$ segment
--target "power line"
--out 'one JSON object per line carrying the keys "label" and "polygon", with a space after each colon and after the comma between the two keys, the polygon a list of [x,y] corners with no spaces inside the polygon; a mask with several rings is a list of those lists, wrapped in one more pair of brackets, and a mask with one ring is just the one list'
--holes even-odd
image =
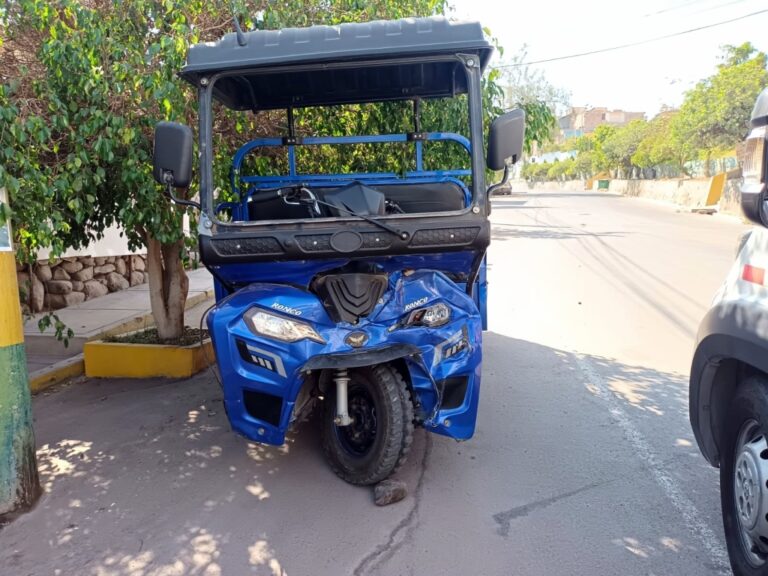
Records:
{"label": "power line", "polygon": [[721,9],[732,5],[744,2],[750,0],[732,0],[732,1],[712,6],[706,7],[691,13],[690,15],[694,15]]}
{"label": "power line", "polygon": [[653,16],[680,9],[694,4],[700,1],[698,0],[690,0],[684,3],[671,6],[655,12],[650,13],[643,15],[644,19],[646,17]]}
{"label": "power line", "polygon": [[570,59],[608,52],[619,50],[651,43],[703,30],[720,26],[755,16],[768,12],[768,8],[727,20],[686,30],[630,43],[585,52],[539,60],[494,66],[496,69],[507,68],[511,68],[529,65],[540,64]]}
{"label": "power line", "polygon": [[[667,13],[671,11],[682,9],[701,3],[701,0],[692,0],[692,1],[663,9],[659,11],[646,14],[641,17],[645,18]],[[744,2],[750,0],[734,0],[720,4],[716,4],[704,7],[699,10],[694,11],[687,14],[688,16],[710,11],[718,10],[731,5]]]}

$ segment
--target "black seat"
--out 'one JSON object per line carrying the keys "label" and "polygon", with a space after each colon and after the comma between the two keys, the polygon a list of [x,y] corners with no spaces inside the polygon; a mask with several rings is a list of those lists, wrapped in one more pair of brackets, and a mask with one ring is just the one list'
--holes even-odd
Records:
{"label": "black seat", "polygon": [[[454,211],[462,210],[465,206],[465,197],[463,189],[454,182],[427,182],[429,183],[400,184],[378,184],[366,187],[372,188],[384,194],[387,200],[394,202],[404,213],[420,213]],[[282,198],[275,198],[270,200],[248,203],[248,217],[250,221],[269,220],[293,220],[304,219],[313,217],[310,207],[285,203]],[[321,202],[327,193],[335,193],[339,188],[322,187],[324,188],[311,188]],[[328,208],[323,208],[323,213],[328,212]],[[328,216],[340,215],[327,213]]]}
{"label": "black seat", "polygon": [[[428,183],[400,184],[384,184],[364,185],[384,194],[386,199],[395,203],[406,213],[418,213],[452,211],[462,210],[465,206],[465,197],[463,189],[454,182],[426,182]],[[326,193],[336,190],[336,188],[312,188],[322,201]]]}
{"label": "black seat", "polygon": [[249,221],[273,220],[294,220],[311,218],[312,216],[310,207],[301,205],[288,204],[284,202],[282,198],[275,198],[270,200],[257,202],[248,202],[248,217]]}
{"label": "black seat", "polygon": [[387,199],[395,203],[406,213],[416,213],[454,211],[462,210],[465,206],[465,197],[464,192],[460,186],[453,182],[434,182],[430,183],[404,184],[390,184],[373,186],[383,193]]}

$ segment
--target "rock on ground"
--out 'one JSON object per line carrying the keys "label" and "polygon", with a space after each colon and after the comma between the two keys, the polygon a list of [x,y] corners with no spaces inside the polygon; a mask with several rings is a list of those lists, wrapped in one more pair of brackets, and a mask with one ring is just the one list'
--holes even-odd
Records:
{"label": "rock on ground", "polygon": [[386,506],[400,501],[407,496],[407,487],[404,481],[388,479],[377,484],[374,488],[374,503],[378,506]]}

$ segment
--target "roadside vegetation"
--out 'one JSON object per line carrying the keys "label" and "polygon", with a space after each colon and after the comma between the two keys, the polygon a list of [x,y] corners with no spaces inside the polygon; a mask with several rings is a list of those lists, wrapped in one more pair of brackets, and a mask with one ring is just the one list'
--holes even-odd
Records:
{"label": "roadside vegetation", "polygon": [[609,173],[612,177],[629,178],[656,178],[690,176],[694,171],[705,176],[727,168],[726,158],[735,158],[736,148],[743,139],[755,100],[763,87],[768,84],[767,56],[748,43],[737,46],[725,46],[715,74],[698,82],[687,94],[679,109],[664,109],[649,121],[635,120],[622,127],[600,125],[593,133],[570,139],[560,144],[552,144],[542,147],[541,152],[564,152],[572,154],[570,158],[552,162],[527,163],[522,170],[522,177],[533,181],[586,179],[601,173]]}

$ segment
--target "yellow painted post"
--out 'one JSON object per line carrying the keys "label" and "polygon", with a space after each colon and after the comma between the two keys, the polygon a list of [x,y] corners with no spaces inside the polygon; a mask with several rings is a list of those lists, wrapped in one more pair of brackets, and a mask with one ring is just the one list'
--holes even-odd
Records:
{"label": "yellow painted post", "polygon": [[721,172],[712,177],[707,199],[704,207],[712,207],[718,205],[725,188],[727,174],[725,172]]}
{"label": "yellow painted post", "polygon": [[[3,223],[4,217],[0,222],[0,516],[30,507],[40,494],[40,488],[36,462],[31,410],[31,398],[28,384],[21,312],[16,274],[16,267],[9,221]],[[0,214],[8,214],[5,191],[0,188]]]}

